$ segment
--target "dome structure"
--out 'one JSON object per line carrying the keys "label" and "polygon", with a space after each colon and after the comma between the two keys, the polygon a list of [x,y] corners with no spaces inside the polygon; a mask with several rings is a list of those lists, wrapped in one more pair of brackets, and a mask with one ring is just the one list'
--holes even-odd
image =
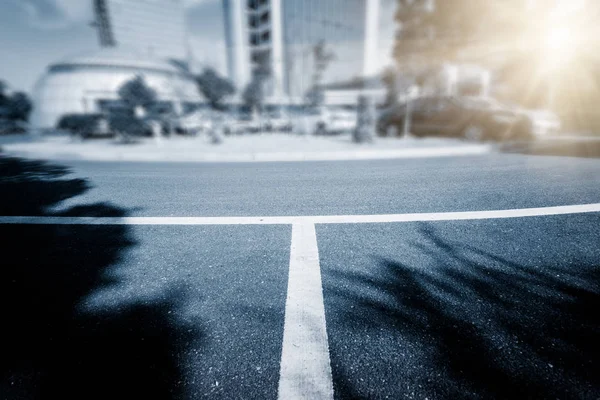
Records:
{"label": "dome structure", "polygon": [[31,120],[33,127],[42,128],[54,128],[62,115],[76,113],[95,113],[108,111],[112,108],[122,107],[118,94],[119,88],[127,81],[137,76],[142,76],[148,86],[156,91],[158,100],[157,107],[162,111],[173,111],[179,113],[204,102],[190,73],[176,64],[166,60],[141,55],[135,52],[122,49],[104,49],[99,51],[73,57],[51,64],[37,82],[33,90],[34,111]]}

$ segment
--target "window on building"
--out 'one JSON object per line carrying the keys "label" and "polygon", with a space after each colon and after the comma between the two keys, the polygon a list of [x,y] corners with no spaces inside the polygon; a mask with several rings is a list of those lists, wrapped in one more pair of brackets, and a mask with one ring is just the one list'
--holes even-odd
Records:
{"label": "window on building", "polygon": [[266,31],[262,33],[261,38],[261,44],[266,44],[270,43],[271,37],[271,33],[270,31]]}
{"label": "window on building", "polygon": [[272,57],[271,56],[271,51],[267,49],[261,50],[257,49],[251,53],[251,60],[255,68],[252,70],[261,72],[261,69],[263,69],[262,72],[264,72],[264,68],[268,68],[271,64]]}
{"label": "window on building", "polygon": [[261,24],[265,24],[269,22],[270,20],[270,14],[268,11],[264,13],[260,16],[260,22]]}
{"label": "window on building", "polygon": [[252,14],[248,16],[248,22],[250,27],[254,28],[258,27],[259,23],[259,19],[256,15]]}

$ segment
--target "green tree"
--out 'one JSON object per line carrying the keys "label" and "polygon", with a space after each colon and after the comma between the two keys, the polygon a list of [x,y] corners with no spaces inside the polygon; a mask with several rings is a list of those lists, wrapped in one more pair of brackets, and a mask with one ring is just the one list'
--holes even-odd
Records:
{"label": "green tree", "polygon": [[242,97],[245,105],[249,107],[252,110],[259,110],[261,109],[265,99],[265,91],[264,84],[263,80],[255,76],[253,80],[247,85],[242,94]]}
{"label": "green tree", "polygon": [[325,97],[323,91],[322,85],[321,85],[324,73],[330,64],[335,58],[335,54],[330,50],[327,49],[326,43],[324,40],[320,40],[312,49],[312,53],[314,62],[314,67],[311,87],[306,94],[306,99],[309,104],[313,106],[317,106],[323,103]]}
{"label": "green tree", "polygon": [[397,101],[398,97],[398,73],[395,67],[389,67],[384,70],[381,78],[386,88],[386,92],[385,105],[388,106],[394,105]]}
{"label": "green tree", "polygon": [[232,83],[228,80],[219,76],[212,68],[205,68],[203,72],[195,78],[200,92],[206,98],[213,109],[222,109],[222,100],[228,96],[235,94],[235,89]]}
{"label": "green tree", "polygon": [[526,1],[520,0],[486,1],[461,0],[399,0],[395,18],[399,25],[399,31],[394,50],[394,56],[398,65],[404,69],[414,66],[418,68],[424,65],[435,66],[445,62],[468,60],[482,61],[482,56],[488,55],[494,52],[492,48],[501,43],[511,43],[527,25]]}
{"label": "green tree", "polygon": [[[393,52],[400,72],[429,71],[445,62],[462,62],[475,63],[494,70],[496,94],[507,100],[529,107],[550,107],[560,115],[566,129],[577,129],[581,126],[588,126],[587,130],[598,129],[600,121],[590,122],[597,113],[593,108],[599,102],[600,63],[596,50],[600,48],[598,21],[600,17],[600,2],[588,0],[584,7],[566,12],[568,1],[542,0],[533,1],[515,0],[490,1],[458,0],[398,0],[396,19],[399,24],[399,32]],[[561,26],[572,33],[573,43],[563,44],[563,49],[553,49],[553,43],[549,39]]]}
{"label": "green tree", "polygon": [[269,53],[264,52],[256,55],[252,77],[252,79],[248,84],[242,93],[242,97],[245,104],[247,106],[253,110],[261,111],[266,97],[266,87],[272,76],[272,72]]}
{"label": "green tree", "polygon": [[4,81],[0,80],[0,107],[6,107],[8,104],[9,99],[8,92],[8,86]]}
{"label": "green tree", "polygon": [[11,95],[8,90],[8,86],[4,81],[0,80],[0,106],[3,117],[14,120],[27,121],[33,108],[32,102],[26,93],[22,92],[15,92]]}
{"label": "green tree", "polygon": [[22,121],[27,121],[31,112],[33,108],[33,104],[29,97],[25,93],[21,92],[15,92],[9,99],[9,118]]}
{"label": "green tree", "polygon": [[324,91],[320,86],[312,86],[307,92],[305,97],[308,104],[312,106],[318,106],[324,103],[325,98]]}
{"label": "green tree", "polygon": [[120,98],[126,105],[132,109],[139,107],[141,107],[146,110],[156,103],[157,99],[157,95],[155,91],[147,85],[142,75],[139,75],[134,78],[126,82],[119,88],[118,93]]}

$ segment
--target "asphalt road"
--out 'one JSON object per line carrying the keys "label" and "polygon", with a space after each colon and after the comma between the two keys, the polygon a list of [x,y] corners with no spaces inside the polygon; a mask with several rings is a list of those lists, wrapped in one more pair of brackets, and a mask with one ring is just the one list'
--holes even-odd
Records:
{"label": "asphalt road", "polygon": [[[292,234],[292,225],[74,225],[0,224],[0,309],[4,334],[0,346],[0,399],[129,399],[133,398],[186,399],[208,398],[277,399],[284,342]],[[334,398],[486,399],[491,398],[596,399],[600,397],[599,362],[600,310],[600,213],[502,219],[364,224],[316,224],[329,373],[319,377],[332,385]],[[0,157],[0,216],[191,217],[350,215],[495,210],[600,203],[600,161],[595,159],[502,155],[483,157],[342,162],[223,164],[75,163],[56,165]],[[303,358],[302,342],[295,354]]]}
{"label": "asphalt road", "polygon": [[430,159],[336,162],[209,164],[95,163],[71,163],[75,175],[84,179],[93,187],[84,194],[62,204],[63,209],[81,204],[110,202],[127,211],[128,215],[149,216],[233,216],[375,214],[479,210],[531,207],[597,202],[600,198],[600,163],[595,159],[581,159],[553,157],[531,157],[516,155],[491,155],[487,157],[434,158]]}

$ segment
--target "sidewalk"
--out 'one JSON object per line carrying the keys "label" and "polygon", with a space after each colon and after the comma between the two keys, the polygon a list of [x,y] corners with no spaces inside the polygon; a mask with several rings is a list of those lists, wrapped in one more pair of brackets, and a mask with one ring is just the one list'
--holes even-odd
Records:
{"label": "sidewalk", "polygon": [[501,146],[499,150],[511,153],[517,153],[533,155],[566,156],[577,157],[596,158],[600,157],[600,135],[596,136],[590,135],[585,136],[573,135],[561,135],[559,136],[552,136],[544,138],[540,138],[533,142],[525,143],[514,143]]}
{"label": "sidewalk", "polygon": [[353,144],[349,135],[330,137],[300,136],[287,134],[257,134],[252,135],[225,137],[223,143],[218,145],[210,144],[204,136],[196,137],[177,137],[158,139],[142,139],[139,143],[126,144],[107,139],[100,139],[83,141],[73,140],[66,136],[47,136],[41,137],[21,136],[20,140],[16,138],[0,137],[0,145],[3,153],[33,158],[56,160],[125,161],[205,162],[247,162],[292,161],[358,160],[375,159],[414,158],[480,155],[489,153],[493,147],[483,144],[474,144],[452,139],[378,138],[371,144]]}

